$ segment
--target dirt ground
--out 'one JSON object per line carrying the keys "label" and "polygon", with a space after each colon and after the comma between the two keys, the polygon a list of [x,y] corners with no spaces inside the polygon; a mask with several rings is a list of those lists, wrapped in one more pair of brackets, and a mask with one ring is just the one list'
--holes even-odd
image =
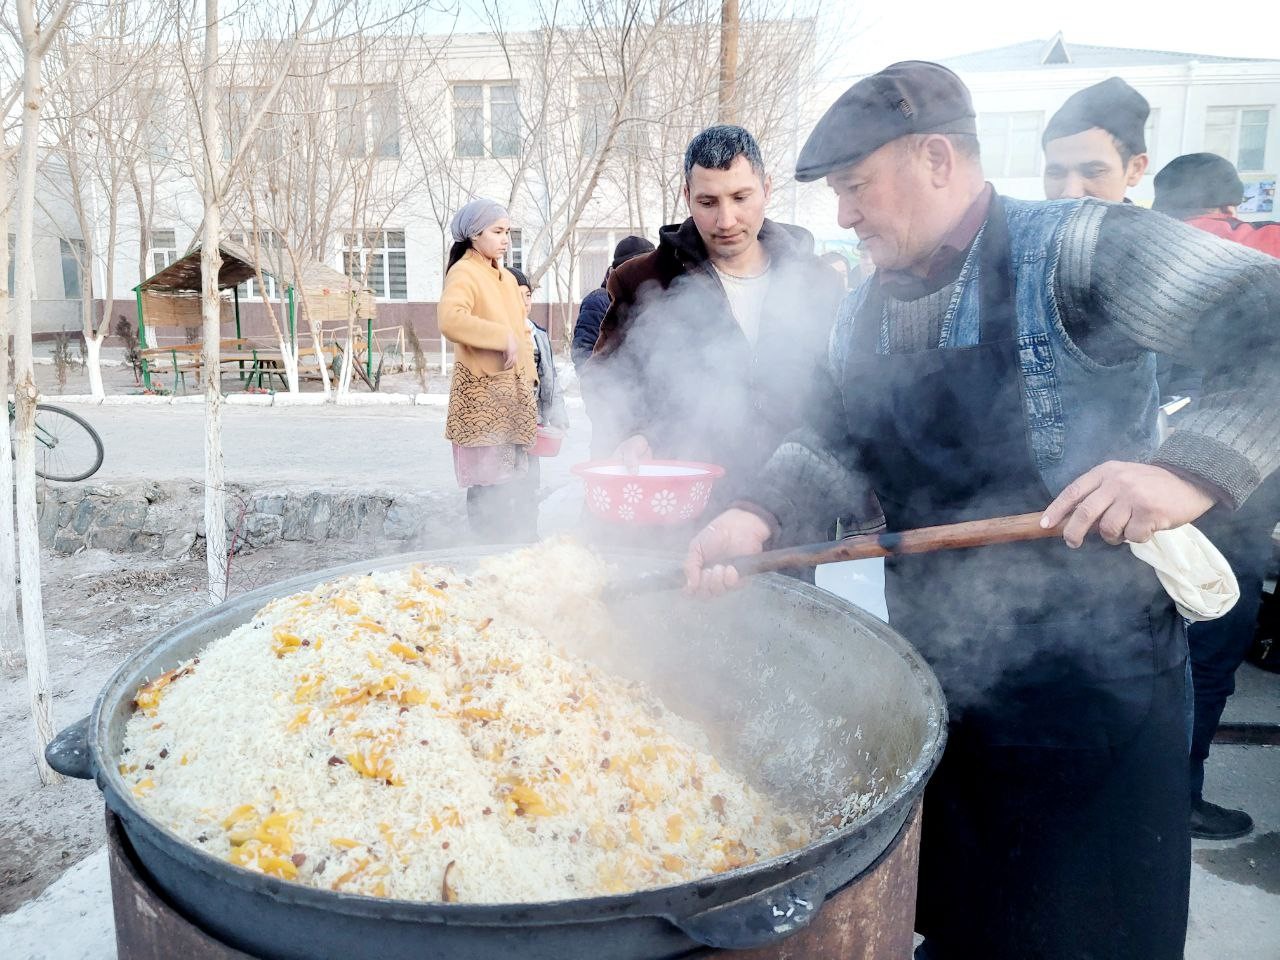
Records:
{"label": "dirt ground", "polygon": [[[205,566],[201,558],[174,563],[91,550],[67,557],[43,553],[42,568],[55,727],[60,730],[88,714],[101,687],[119,663],[156,634],[204,609]],[[101,796],[92,782],[71,780],[41,788],[36,772],[25,673],[0,674],[0,835],[0,915],[11,911],[38,894],[68,868],[100,846],[104,840]],[[332,542],[320,544],[288,543],[236,558],[232,592],[244,592],[300,572],[323,569],[368,556],[369,546],[356,543]]]}

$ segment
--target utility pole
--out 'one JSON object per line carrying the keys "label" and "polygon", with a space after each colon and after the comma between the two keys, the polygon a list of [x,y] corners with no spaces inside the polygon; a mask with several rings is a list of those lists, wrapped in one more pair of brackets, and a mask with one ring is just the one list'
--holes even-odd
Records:
{"label": "utility pole", "polygon": [[720,79],[718,105],[718,118],[720,123],[737,123],[736,75],[737,71],[739,24],[739,0],[722,0],[721,6],[720,59]]}

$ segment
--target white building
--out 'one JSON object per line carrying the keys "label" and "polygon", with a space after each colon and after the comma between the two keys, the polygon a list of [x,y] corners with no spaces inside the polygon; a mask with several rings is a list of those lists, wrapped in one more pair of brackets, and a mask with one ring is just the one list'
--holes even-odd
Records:
{"label": "white building", "polygon": [[1178,155],[1201,151],[1221,154],[1237,166],[1250,191],[1270,189],[1271,194],[1241,211],[1243,219],[1276,219],[1270,204],[1280,163],[1280,60],[1248,60],[1170,52],[1070,44],[1060,35],[1047,42],[1033,41],[953,58],[944,62],[961,76],[974,94],[985,169],[1000,192],[1023,199],[1043,199],[1041,135],[1049,118],[1072,93],[1113,76],[1121,77],[1146,98],[1152,107],[1145,135],[1151,160],[1147,176],[1130,194],[1134,201],[1149,206],[1153,196],[1152,177]]}
{"label": "white building", "polygon": [[[320,217],[313,197],[299,200],[325,235],[323,259],[340,269],[368,269],[384,326],[412,321],[425,341],[436,337],[434,306],[440,292],[450,215],[469,195],[487,195],[509,202],[517,232],[511,262],[525,267],[550,262],[535,299],[558,333],[573,319],[579,299],[600,282],[616,240],[630,232],[656,239],[659,225],[684,218],[680,157],[690,136],[715,119],[715,25],[684,25],[660,38],[670,49],[628,74],[604,60],[587,72],[583,58],[540,46],[540,35],[418,37],[394,57],[370,57],[355,76],[349,63],[318,75],[318,88],[296,93],[298,108],[283,106],[256,139],[252,181],[281,189],[347,164],[346,180],[328,183],[338,200]],[[1153,173],[1180,153],[1209,150],[1230,158],[1253,189],[1273,188],[1280,157],[1280,60],[1261,61],[1070,44],[1060,36],[949,59],[973,91],[987,172],[1001,193],[1030,200],[1043,197],[1041,134],[1048,119],[1071,93],[1111,76],[1121,76],[1150,100],[1150,173],[1131,194],[1138,203],[1150,203]],[[775,182],[769,216],[808,227],[820,248],[854,251],[856,238],[836,225],[834,200],[823,183],[799,185],[790,178],[796,155],[813,122],[854,78],[818,84],[810,74],[813,23],[799,20],[744,34],[743,123],[760,136]],[[202,216],[198,193],[184,163],[185,105],[148,88],[142,126],[157,189],[144,239],[131,191],[122,191],[113,314],[135,315],[131,289],[142,277],[140,252],[150,273],[167,265],[191,245]],[[74,244],[80,239],[58,190],[47,190],[36,245],[36,331],[78,330],[76,302],[84,285],[74,266]],[[233,139],[261,81],[250,76],[227,90],[227,126]],[[355,214],[341,201],[357,175],[370,195]],[[229,202],[228,233],[250,220],[243,195]],[[1264,220],[1278,216],[1263,201],[1241,215]],[[595,165],[611,129],[615,137],[603,161]],[[102,290],[103,263],[94,268],[94,290]],[[575,227],[566,226],[580,200]]]}

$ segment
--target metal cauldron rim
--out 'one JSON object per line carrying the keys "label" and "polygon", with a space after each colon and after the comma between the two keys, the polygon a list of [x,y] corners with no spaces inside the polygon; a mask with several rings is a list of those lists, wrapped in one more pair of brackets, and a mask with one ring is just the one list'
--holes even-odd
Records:
{"label": "metal cauldron rim", "polygon": [[[940,758],[946,738],[946,706],[938,681],[919,653],[884,623],[834,594],[776,573],[756,576],[774,589],[794,593],[858,622],[905,660],[926,704],[925,738],[911,766],[901,773],[897,787],[878,799],[861,819],[795,850],[706,878],[615,895],[533,902],[466,904],[403,900],[329,891],[262,875],[227,862],[186,841],[143,810],[131,794],[106,746],[115,705],[132,698],[139,682],[140,664],[221,617],[237,617],[236,626],[247,621],[267,602],[342,576],[396,569],[416,563],[465,564],[512,548],[504,546],[416,551],[351,563],[293,577],[228,600],[172,627],[139,648],[117,667],[96,699],[89,718],[88,743],[94,777],[108,806],[120,817],[131,835],[138,828],[156,832],[173,848],[166,852],[202,873],[277,902],[351,914],[426,923],[456,923],[462,925],[551,925],[611,920],[626,917],[663,917],[680,926],[670,900],[687,900],[690,890],[707,907],[734,899],[714,896],[718,890],[736,889],[749,896],[751,887],[767,888],[855,846],[882,827],[888,828],[887,842],[895,836]],[[627,558],[637,570],[648,564],[656,567],[673,562],[670,554],[633,550],[601,550],[607,560]]]}

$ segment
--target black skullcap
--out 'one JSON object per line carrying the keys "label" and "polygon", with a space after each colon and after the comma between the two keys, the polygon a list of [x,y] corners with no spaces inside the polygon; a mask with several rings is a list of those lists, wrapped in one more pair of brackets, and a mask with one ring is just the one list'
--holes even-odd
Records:
{"label": "black skullcap", "polygon": [[1042,146],[1054,140],[1073,135],[1095,128],[1101,128],[1127,147],[1134,154],[1146,153],[1145,126],[1150,110],[1147,100],[1121,78],[1113,77],[1074,93],[1051,118],[1042,135]]}
{"label": "black skullcap", "polygon": [[611,265],[615,268],[627,260],[645,253],[652,252],[655,248],[654,244],[642,237],[632,235],[624,238],[615,246],[613,259]]}
{"label": "black skullcap", "polygon": [[922,61],[906,61],[891,65],[878,73],[858,81],[829,108],[810,134],[797,161],[796,179],[802,182],[814,181],[835,170],[856,164],[887,143],[910,134],[947,133],[976,135],[975,112],[968,89],[956,74],[939,64]]}
{"label": "black skullcap", "polygon": [[532,288],[526,276],[520,268],[515,267],[511,267],[507,270],[515,277],[518,286],[528,287],[531,291]]}
{"label": "black skullcap", "polygon": [[1175,216],[1182,214],[1193,214],[1227,205],[1238,205],[1243,199],[1244,185],[1236,169],[1227,159],[1213,153],[1194,153],[1177,157],[1165,166],[1154,178],[1155,195],[1152,208]]}

